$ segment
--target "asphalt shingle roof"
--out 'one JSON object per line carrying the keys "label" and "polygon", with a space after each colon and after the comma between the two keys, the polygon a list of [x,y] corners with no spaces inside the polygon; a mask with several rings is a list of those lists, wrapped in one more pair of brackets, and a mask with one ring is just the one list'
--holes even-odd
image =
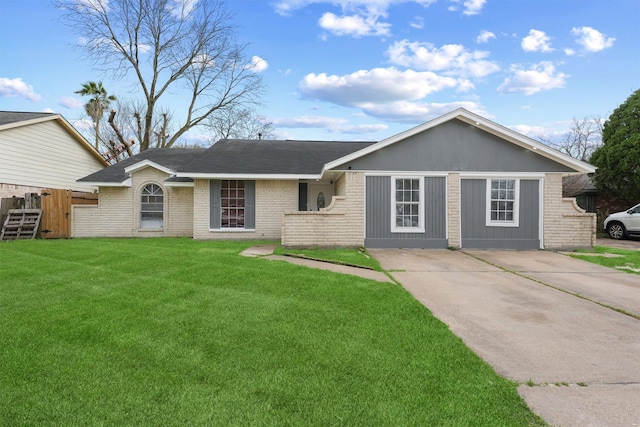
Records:
{"label": "asphalt shingle roof", "polygon": [[303,175],[321,173],[323,166],[327,163],[371,145],[374,142],[339,142],[317,141],[263,140],[221,140],[208,149],[191,162],[183,167],[182,172],[189,173],[246,174]]}
{"label": "asphalt shingle roof", "polygon": [[[130,177],[124,169],[144,160],[151,161],[181,174],[215,174],[282,175],[320,175],[325,164],[373,144],[375,142],[339,142],[317,141],[259,140],[221,140],[206,150],[171,148],[162,148],[150,149],[79,180],[81,182],[121,183]],[[182,178],[170,178],[175,181],[184,181]]]}
{"label": "asphalt shingle roof", "polygon": [[24,112],[0,111],[0,126],[8,124],[14,123],[36,119],[56,115],[53,113],[46,113]]}
{"label": "asphalt shingle roof", "polygon": [[124,181],[130,177],[125,171],[126,168],[144,160],[148,160],[175,171],[180,169],[181,166],[189,162],[196,156],[204,152],[203,150],[182,148],[153,148],[147,150],[132,157],[119,162],[99,171],[78,180],[80,182],[92,182],[119,183]]}

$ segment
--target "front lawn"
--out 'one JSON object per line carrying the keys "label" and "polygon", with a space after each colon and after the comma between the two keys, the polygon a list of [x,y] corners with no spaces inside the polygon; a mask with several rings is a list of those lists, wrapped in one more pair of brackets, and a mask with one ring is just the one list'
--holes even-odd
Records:
{"label": "front lawn", "polygon": [[585,251],[577,251],[570,254],[573,257],[608,267],[635,274],[640,274],[640,251],[636,250],[631,250],[600,246],[595,246],[593,250]]}
{"label": "front lawn", "polygon": [[231,242],[202,242],[185,239],[81,239],[0,243],[0,425],[100,425],[225,426],[229,425],[460,426],[509,426],[544,425],[516,393],[516,384],[499,377],[417,301],[399,286],[263,259],[238,256],[251,243]]}

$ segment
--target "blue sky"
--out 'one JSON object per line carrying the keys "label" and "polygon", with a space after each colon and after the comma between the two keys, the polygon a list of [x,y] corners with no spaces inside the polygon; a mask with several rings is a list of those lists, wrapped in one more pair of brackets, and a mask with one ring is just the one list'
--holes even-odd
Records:
{"label": "blue sky", "polygon": [[[571,119],[594,115],[605,118],[640,85],[640,0],[311,0],[228,0],[226,6],[235,16],[238,41],[249,44],[246,54],[260,58],[266,90],[260,113],[272,122],[280,139],[379,140],[439,116],[461,106],[530,136],[559,134],[569,129]],[[100,73],[77,47],[78,37],[62,20],[52,0],[1,0],[0,5],[0,109],[14,111],[54,111],[81,127],[84,100],[74,93],[84,81],[101,80],[109,92],[121,98],[133,97],[130,84]],[[190,138],[200,139],[200,129],[190,133]],[[172,108],[171,98],[165,105]]]}

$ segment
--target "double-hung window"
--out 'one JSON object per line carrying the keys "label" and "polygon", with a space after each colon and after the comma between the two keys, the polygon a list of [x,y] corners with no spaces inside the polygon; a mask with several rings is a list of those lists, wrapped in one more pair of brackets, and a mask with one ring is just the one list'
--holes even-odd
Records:
{"label": "double-hung window", "polygon": [[220,199],[221,209],[221,220],[220,224],[221,228],[232,229],[236,228],[241,229],[245,228],[245,181],[241,180],[223,180],[221,183],[221,195]]}
{"label": "double-hung window", "polygon": [[149,184],[142,188],[141,194],[140,217],[140,228],[145,229],[162,229],[163,225],[164,202],[163,191],[159,185],[155,184]]}
{"label": "double-hung window", "polygon": [[489,179],[487,182],[487,226],[518,226],[519,214],[518,206],[519,192],[519,180],[513,179]]}
{"label": "double-hung window", "polygon": [[391,231],[399,233],[406,232],[424,232],[424,197],[423,193],[424,181],[424,177],[392,177],[391,182],[392,190],[391,205]]}

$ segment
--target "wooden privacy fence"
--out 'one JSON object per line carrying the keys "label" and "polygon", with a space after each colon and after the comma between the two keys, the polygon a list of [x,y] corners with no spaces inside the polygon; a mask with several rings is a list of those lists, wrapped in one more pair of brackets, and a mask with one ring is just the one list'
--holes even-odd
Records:
{"label": "wooden privacy fence", "polygon": [[47,239],[62,238],[69,238],[71,235],[71,205],[98,205],[98,193],[91,193],[77,192],[70,190],[46,189],[41,192],[42,219],[41,222],[41,238]]}
{"label": "wooden privacy fence", "polygon": [[[61,238],[69,238],[71,235],[71,205],[98,205],[98,194],[56,189],[43,189],[40,195],[36,193],[27,193],[24,198],[15,197],[2,199],[0,203],[0,216],[5,216],[9,209],[41,209],[42,213],[40,223],[40,231],[39,236],[44,239]],[[0,222],[1,227],[4,222]]]}

